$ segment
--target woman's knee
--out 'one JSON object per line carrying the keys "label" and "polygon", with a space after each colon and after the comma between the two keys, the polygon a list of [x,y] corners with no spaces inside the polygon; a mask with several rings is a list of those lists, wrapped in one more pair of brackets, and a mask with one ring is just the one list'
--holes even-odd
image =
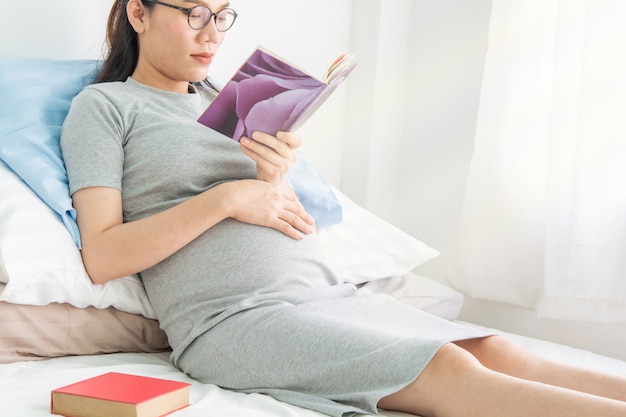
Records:
{"label": "woman's knee", "polygon": [[466,340],[454,343],[467,351],[473,356],[482,364],[489,369],[499,372],[514,376],[521,376],[539,362],[539,357],[535,353],[511,340],[500,336],[491,336],[483,338]]}
{"label": "woman's knee", "polygon": [[481,372],[486,370],[474,356],[466,350],[452,343],[447,343],[440,348],[416,380],[403,389],[382,399],[379,403],[379,407],[389,409],[403,411],[425,416],[436,415],[441,411],[441,407],[446,405],[446,399],[457,384],[469,384],[476,372]]}
{"label": "woman's knee", "polygon": [[482,368],[480,361],[469,351],[461,348],[454,343],[447,343],[441,347],[425,369],[422,374],[429,378],[433,378],[437,380],[445,380],[449,378],[457,378],[465,374],[477,371],[478,369]]}

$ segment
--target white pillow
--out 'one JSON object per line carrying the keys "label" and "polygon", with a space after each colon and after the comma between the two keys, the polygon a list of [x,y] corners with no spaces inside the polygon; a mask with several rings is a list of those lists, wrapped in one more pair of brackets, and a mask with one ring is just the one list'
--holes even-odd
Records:
{"label": "white pillow", "polygon": [[[4,268],[2,261],[2,253],[0,249],[0,283],[4,283],[8,282],[8,276]],[[0,294],[2,293],[2,289],[5,287],[3,286],[1,287],[0,288]],[[0,217],[2,214],[0,211]],[[0,229],[1,231],[1,227],[0,225]],[[1,207],[0,210],[1,211]]]}
{"label": "white pillow", "polygon": [[417,266],[439,255],[439,252],[373,214],[355,203],[337,189],[333,188],[335,195],[342,206],[343,212],[343,222],[320,230],[319,235],[327,256],[326,260],[333,270],[346,282],[357,284],[379,279],[407,274]]}
{"label": "white pillow", "polygon": [[79,250],[58,215],[41,200],[4,162],[0,161],[0,254],[0,269],[5,275],[6,286],[0,295],[0,300],[18,304],[45,305],[53,302],[67,303],[80,308],[91,306],[98,308],[114,307],[120,310],[155,318],[154,313],[141,282],[137,276],[129,276],[101,285],[93,285],[84,268]]}
{"label": "white pillow", "polygon": [[[0,280],[8,283],[0,295],[0,300],[19,304],[44,305],[54,302],[70,304],[80,308],[90,306],[101,308],[112,306],[120,310],[155,318],[154,313],[141,282],[137,276],[129,276],[100,285],[93,285],[84,268],[79,250],[58,215],[45,204],[13,171],[0,160],[0,232]],[[347,282],[356,284],[406,274],[418,265],[437,256],[438,252],[360,207],[335,188],[335,193],[343,207],[343,223],[320,230],[320,238],[328,254],[329,265]]]}
{"label": "white pillow", "polygon": [[364,284],[360,289],[367,289],[374,293],[384,293],[393,297],[402,303],[440,317],[450,320],[456,320],[460,313],[464,300],[463,294],[453,289],[434,280],[412,273],[404,275],[392,277],[371,281]]}

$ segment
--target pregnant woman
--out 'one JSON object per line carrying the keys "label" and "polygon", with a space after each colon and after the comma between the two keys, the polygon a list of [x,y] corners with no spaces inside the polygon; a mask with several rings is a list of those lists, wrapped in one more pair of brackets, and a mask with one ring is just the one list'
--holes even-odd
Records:
{"label": "pregnant woman", "polygon": [[74,100],[62,131],[62,148],[83,245],[82,257],[92,281],[100,283],[138,272],[172,348],[171,362],[195,379],[233,390],[270,394],[280,400],[335,416],[358,413],[375,414],[380,407],[428,416],[488,417],[545,416],[626,416],[626,380],[548,362],[503,338],[446,321],[402,305],[385,295],[360,295],[354,286],[340,282],[323,261],[313,221],[285,180],[302,140],[297,135],[281,131],[275,136],[258,131],[237,143],[195,121],[217,92],[205,79],[208,68],[237,15],[224,0],[114,0],[107,32],[109,52],[95,84],[85,88]]}

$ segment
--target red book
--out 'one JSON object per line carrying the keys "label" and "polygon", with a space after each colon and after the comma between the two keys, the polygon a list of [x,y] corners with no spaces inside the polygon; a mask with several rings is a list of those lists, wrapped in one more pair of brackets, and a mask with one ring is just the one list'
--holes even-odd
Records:
{"label": "red book", "polygon": [[51,394],[51,413],[71,417],[161,417],[189,405],[189,390],[190,384],[184,382],[111,372],[53,390]]}

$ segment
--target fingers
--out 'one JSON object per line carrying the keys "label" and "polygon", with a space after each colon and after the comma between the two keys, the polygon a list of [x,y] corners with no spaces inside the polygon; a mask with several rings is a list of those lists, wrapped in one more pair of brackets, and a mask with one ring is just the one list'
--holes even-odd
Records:
{"label": "fingers", "polygon": [[243,145],[241,148],[244,153],[256,163],[257,171],[257,179],[268,182],[277,184],[281,183],[286,174],[293,164],[290,160],[283,158],[272,150],[259,144],[255,145],[264,148],[259,151],[254,151],[251,147],[255,146],[253,140],[250,148],[244,145],[244,140],[239,141]]}
{"label": "fingers", "polygon": [[291,149],[295,149],[299,148],[302,144],[302,138],[298,135],[294,133],[288,132],[278,132],[276,137],[288,145]]}
{"label": "fingers", "polygon": [[250,156],[257,162],[259,158],[253,157],[256,155],[276,166],[289,166],[295,161],[296,157],[294,150],[301,143],[301,139],[296,135],[280,132],[277,137],[259,132],[254,132],[252,141],[246,137],[240,138],[240,144],[243,151]]}
{"label": "fingers", "polygon": [[298,158],[294,150],[302,144],[302,139],[296,134],[285,132],[280,132],[275,136],[259,132],[253,132],[253,140],[246,137],[240,138],[240,147],[245,154],[257,163],[257,178],[264,181],[277,183],[281,182],[283,178]]}
{"label": "fingers", "polygon": [[309,234],[315,232],[315,222],[312,216],[303,207],[293,190],[285,185],[273,185],[263,181],[247,180],[242,180],[232,184],[237,191],[233,195],[231,217],[241,221],[273,228],[292,238],[299,240],[303,239],[305,234]]}
{"label": "fingers", "polygon": [[305,236],[314,232],[314,228],[306,222],[300,217],[292,213],[286,213],[285,216],[279,219],[276,224],[273,228],[296,240],[302,240]]}
{"label": "fingers", "polygon": [[313,217],[306,211],[300,202],[296,200],[294,209],[288,209],[289,222],[292,226],[301,231],[308,234],[315,232],[315,221]]}
{"label": "fingers", "polygon": [[293,192],[293,198],[288,197],[289,201],[285,203],[283,211],[277,218],[284,223],[283,227],[279,230],[291,237],[299,240],[303,239],[305,234],[312,234],[315,230],[315,220],[304,208]]}
{"label": "fingers", "polygon": [[265,133],[256,131],[252,133],[252,137],[255,141],[273,149],[277,149],[285,145],[291,149],[295,149],[299,148],[302,144],[302,138],[298,135],[294,133],[290,132],[278,132],[275,136]]}

